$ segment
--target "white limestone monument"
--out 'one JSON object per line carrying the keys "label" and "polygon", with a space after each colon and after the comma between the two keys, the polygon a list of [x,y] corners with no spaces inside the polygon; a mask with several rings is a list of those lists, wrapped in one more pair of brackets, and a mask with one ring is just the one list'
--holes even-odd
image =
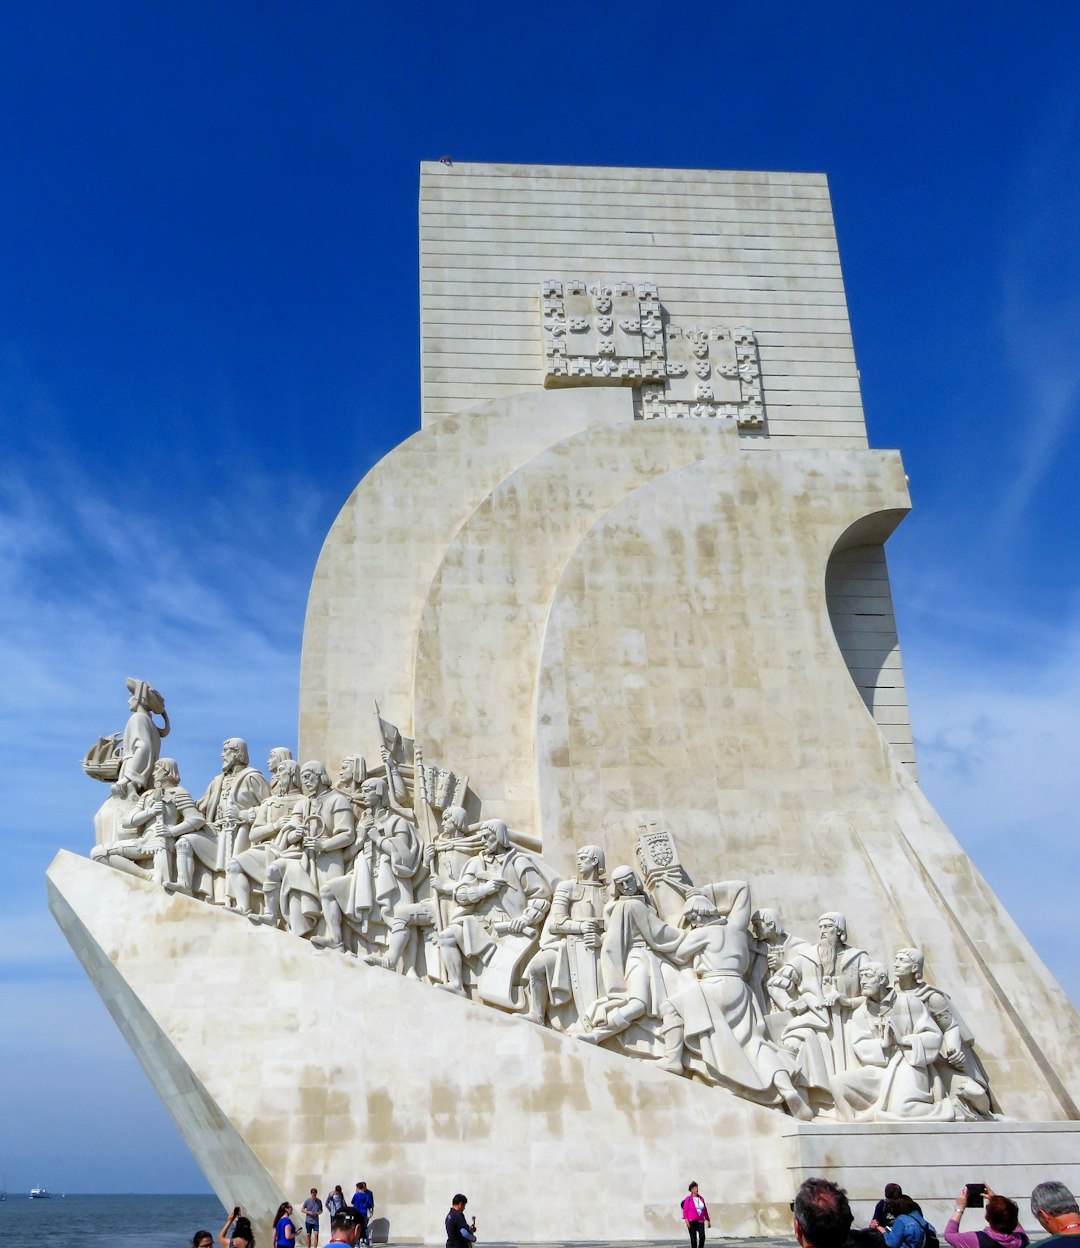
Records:
{"label": "white limestone monument", "polygon": [[222,1200],[265,1221],[280,1200],[365,1176],[378,1195],[376,1236],[436,1242],[451,1194],[466,1191],[488,1241],[659,1239],[678,1232],[678,1199],[696,1177],[724,1233],[784,1234],[796,1185],[811,1173],[839,1180],[863,1209],[895,1178],[935,1217],[969,1178],[1018,1196],[1049,1176],[1080,1184],[1080,1018],[919,789],[883,544],[910,507],[900,454],[868,448],[827,185],[822,175],[431,164],[421,166],[421,428],[361,480],[327,535],[311,588],[304,636],[298,742],[272,749],[264,774],[246,745],[257,723],[223,724],[222,768],[198,801],[183,787],[161,692],[131,678],[128,727],[89,751],[87,773],[112,784],[89,858],[60,852],[48,872],[51,909]]}

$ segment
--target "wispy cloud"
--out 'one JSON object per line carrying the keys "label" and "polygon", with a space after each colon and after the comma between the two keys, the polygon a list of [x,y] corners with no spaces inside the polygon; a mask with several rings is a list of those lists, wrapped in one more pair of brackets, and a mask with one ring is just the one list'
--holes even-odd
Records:
{"label": "wispy cloud", "polygon": [[0,590],[5,604],[0,657],[5,676],[0,699],[0,800],[5,811],[0,902],[8,915],[0,931],[7,975],[15,962],[71,969],[62,943],[49,938],[41,877],[48,860],[59,846],[86,852],[93,842],[92,815],[108,791],[84,777],[78,762],[98,734],[120,729],[127,715],[124,676],[147,678],[164,691],[174,725],[165,750],[178,758],[185,784],[199,794],[217,768],[221,740],[228,735],[246,736],[259,762],[270,745],[295,743],[300,643],[310,567],[317,549],[325,504],[293,482],[276,487],[274,507],[258,475],[237,474],[227,502],[168,515],[156,509],[152,489],[140,500],[42,446],[43,473],[31,481],[10,470],[0,472]]}
{"label": "wispy cloud", "polygon": [[1080,271],[1074,249],[1075,222],[1080,211],[1080,181],[1076,155],[1080,126],[1080,107],[1071,95],[1049,110],[1055,120],[1034,136],[1028,155],[1026,178],[1021,179],[1009,216],[1012,232],[1003,263],[1001,329],[1007,355],[1021,378],[1020,405],[1014,424],[1014,472],[998,511],[998,532],[1007,536],[1022,518],[1066,435],[1080,423],[1080,355],[1077,351],[1076,325],[1080,322]]}
{"label": "wispy cloud", "polygon": [[[1016,646],[1015,637],[1023,632],[1022,619],[993,635],[965,630],[967,604],[959,587],[929,616],[915,612],[903,634],[905,662],[922,787],[1074,1001],[1080,1001],[1080,976],[1074,939],[1063,947],[1061,933],[1075,930],[1071,909],[1067,917],[1054,902],[1062,881],[1072,881],[1080,870],[1076,812],[1080,809],[1080,770],[1076,765],[1077,708],[1080,704],[1080,610],[1042,646]],[[944,650],[939,619],[951,614],[954,643]]]}

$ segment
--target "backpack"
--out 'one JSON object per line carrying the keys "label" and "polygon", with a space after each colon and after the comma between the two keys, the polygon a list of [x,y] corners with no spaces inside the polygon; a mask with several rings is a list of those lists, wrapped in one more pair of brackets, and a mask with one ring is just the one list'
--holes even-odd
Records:
{"label": "backpack", "polygon": [[919,1248],[940,1248],[940,1240],[935,1230],[922,1218],[918,1215],[912,1215],[923,1225],[923,1237]]}

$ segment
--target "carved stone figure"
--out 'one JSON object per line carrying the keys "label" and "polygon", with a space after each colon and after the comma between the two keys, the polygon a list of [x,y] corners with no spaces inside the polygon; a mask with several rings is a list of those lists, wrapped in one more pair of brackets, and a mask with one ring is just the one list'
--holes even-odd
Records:
{"label": "carved stone figure", "polygon": [[587,1043],[599,1043],[627,1031],[632,1025],[644,1023],[655,1031],[667,993],[661,957],[673,954],[681,938],[680,933],[659,918],[636,872],[628,866],[619,866],[612,874],[613,898],[605,908],[600,963],[604,992],[572,1032]]}
{"label": "carved stone figure", "polygon": [[672,953],[673,961],[691,967],[695,979],[672,993],[662,1007],[666,1068],[680,1075],[686,1069],[760,1103],[774,1104],[782,1100],[794,1116],[808,1121],[813,1115],[791,1080],[791,1057],[768,1038],[764,1021],[746,980],[750,968],[752,907],[749,885],[742,880],[710,885],[713,899],[702,895],[691,896],[685,904],[681,924],[687,928]]}
{"label": "carved stone figure", "polygon": [[860,993],[860,969],[870,960],[867,951],[847,945],[848,928],[846,918],[840,912],[826,912],[818,919],[819,941],[814,950],[819,974],[822,998],[830,1013],[830,1039],[836,1071],[842,1071],[852,1064],[852,1056],[848,1030],[852,1010]]}
{"label": "carved stone figure", "polygon": [[124,826],[138,832],[136,838],[117,841],[93,849],[91,858],[165,886],[173,881],[175,845],[177,837],[204,827],[205,821],[187,790],[181,787],[178,766],[174,759],[162,757],[155,762],[152,777],[154,786],[142,793],[134,807],[124,818]]}
{"label": "carved stone figure", "polygon": [[[196,804],[206,820],[205,827],[183,835],[176,844],[177,878],[171,889],[189,894],[200,893],[215,901],[215,875],[224,879],[226,863],[238,851],[247,847],[248,829],[259,805],[269,794],[269,788],[262,774],[250,766],[247,743],[239,738],[228,738],[222,746],[222,772],[212,780],[206,792]],[[196,882],[196,862],[204,869]]]}
{"label": "carved stone figure", "polygon": [[366,761],[362,755],[356,754],[343,757],[340,763],[338,775],[334,787],[352,800],[354,804],[354,810],[359,820],[363,812],[360,796],[361,787],[368,777],[368,770]]}
{"label": "carved stone figure", "polygon": [[416,890],[421,873],[422,847],[415,824],[391,808],[388,782],[378,778],[366,780],[362,788],[362,797],[366,808],[359,834],[372,847],[372,873],[375,905],[379,919],[389,930],[388,943],[383,965],[402,971],[411,963],[416,941],[416,930],[422,919],[422,912],[416,909]]}
{"label": "carved stone figure", "polygon": [[293,755],[289,747],[280,746],[271,748],[266,766],[267,773],[271,778],[271,782],[278,769],[279,765],[285,761],[293,761]]}
{"label": "carved stone figure", "polygon": [[935,1064],[934,1071],[944,1090],[951,1098],[958,1116],[969,1120],[992,1118],[988,1076],[974,1049],[974,1035],[959,1014],[949,996],[923,979],[924,957],[919,949],[908,947],[897,950],[894,956],[894,968],[897,985],[901,990],[915,994],[923,1001],[944,1036],[941,1054]]}
{"label": "carved stone figure", "polygon": [[267,865],[264,889],[266,912],[261,919],[273,923],[284,917],[292,934],[303,936],[310,934],[321,912],[320,891],[326,882],[344,877],[347,856],[355,846],[356,836],[355,816],[348,798],[331,787],[329,774],[319,760],[304,762],[300,770],[300,786],[303,794],[276,835],[274,860]]}
{"label": "carved stone figure", "polygon": [[438,835],[423,848],[424,862],[432,878],[433,891],[441,897],[452,897],[453,888],[461,876],[467,863],[483,847],[483,837],[477,832],[470,832],[468,815],[464,808],[456,805],[448,805],[443,811]]}
{"label": "carved stone figure", "polygon": [[599,996],[598,965],[608,887],[605,877],[605,855],[598,846],[586,845],[577,850],[578,871],[576,880],[562,881],[556,886],[540,949],[527,965],[526,978],[529,986],[530,1008],[525,1018],[539,1024],[544,1024],[550,1006],[561,1006],[573,1000],[578,1018],[586,1017]]}
{"label": "carved stone figure", "polygon": [[351,867],[347,874],[325,879],[320,888],[320,900],[327,933],[315,941],[316,945],[345,949],[345,922],[359,929],[362,936],[367,936],[370,922],[379,916],[385,906],[388,927],[392,921],[393,905],[398,902],[406,904],[413,901],[412,882],[420,863],[420,844],[413,825],[389,809],[387,781],[369,776],[361,785],[359,798],[363,811],[357,832]]}
{"label": "carved stone figure", "polygon": [[766,983],[785,965],[797,965],[800,996],[810,994],[821,997],[820,963],[810,943],[786,931],[780,911],[774,908],[762,907],[754,912],[752,929],[764,958],[754,958],[755,965],[751,974],[751,986],[760,992],[763,999],[773,999]]}
{"label": "carved stone figure", "polygon": [[481,998],[513,1008],[512,989],[517,965],[538,940],[540,928],[550,905],[551,893],[543,874],[530,855],[511,845],[506,824],[498,819],[482,824],[483,850],[469,860],[451,894],[458,908],[438,937],[447,982],[438,986],[463,995],[465,962],[487,969],[493,961],[501,938],[518,937],[506,943],[507,955],[487,992],[479,985]]}
{"label": "carved stone figure", "polygon": [[[150,785],[154,765],[159,757],[161,740],[169,734],[170,726],[163,696],[145,681],[127,678],[126,685],[129,692],[129,717],[124,729],[118,778],[112,789],[114,796],[133,800]],[[160,728],[152,719],[155,714],[161,716],[163,722]]]}
{"label": "carved stone figure", "polygon": [[[272,774],[270,794],[258,807],[249,831],[250,846],[236,854],[226,862],[227,893],[240,913],[246,915],[252,912],[252,885],[264,891],[269,867],[279,857],[288,857],[291,849],[299,859],[302,834],[298,829],[286,828],[301,792],[300,783],[300,766],[291,756],[291,752],[282,748],[271,751],[269,762]],[[278,899],[276,885],[273,891],[275,904]],[[275,912],[274,921],[279,917]]]}
{"label": "carved stone figure", "polygon": [[782,963],[768,980],[766,986],[773,1012],[766,1016],[766,1026],[771,1038],[794,1058],[793,1081],[797,1087],[804,1090],[812,1108],[824,1108],[832,1103],[831,1077],[835,1072],[829,1035],[829,1013],[816,986],[808,989],[803,980],[804,960]]}
{"label": "carved stone figure", "polygon": [[860,987],[864,998],[851,1018],[851,1046],[858,1067],[838,1074],[834,1081],[835,1102],[842,1119],[902,1120],[912,1118],[931,1118],[950,1120],[955,1116],[949,1099],[933,1088],[932,1068],[941,1051],[944,1036],[919,995],[891,988],[887,971],[880,963],[867,962],[860,968]]}

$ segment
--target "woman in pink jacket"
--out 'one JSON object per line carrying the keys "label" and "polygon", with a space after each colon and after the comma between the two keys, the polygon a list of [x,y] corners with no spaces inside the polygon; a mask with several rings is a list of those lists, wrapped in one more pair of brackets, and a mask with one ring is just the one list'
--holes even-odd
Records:
{"label": "woman in pink jacket", "polygon": [[691,1248],[704,1248],[706,1225],[712,1226],[705,1200],[700,1196],[697,1182],[690,1182],[689,1193],[682,1203],[682,1215],[688,1229]]}

